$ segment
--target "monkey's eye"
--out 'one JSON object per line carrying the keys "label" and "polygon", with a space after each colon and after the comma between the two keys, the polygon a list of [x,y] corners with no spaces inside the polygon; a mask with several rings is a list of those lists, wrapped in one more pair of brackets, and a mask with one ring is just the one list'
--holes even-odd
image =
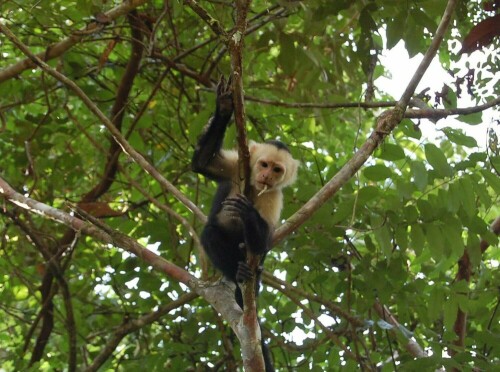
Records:
{"label": "monkey's eye", "polygon": [[272,170],[276,173],[281,173],[282,172],[282,168],[278,167],[276,167]]}
{"label": "monkey's eye", "polygon": [[268,167],[268,163],[264,161],[263,162],[262,160],[261,165],[263,168],[267,168]]}

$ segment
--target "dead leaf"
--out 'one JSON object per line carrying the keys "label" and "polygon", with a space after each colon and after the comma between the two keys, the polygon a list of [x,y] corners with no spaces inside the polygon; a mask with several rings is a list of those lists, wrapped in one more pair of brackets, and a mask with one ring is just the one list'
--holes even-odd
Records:
{"label": "dead leaf", "polygon": [[78,207],[89,214],[97,218],[112,217],[119,216],[123,215],[123,212],[113,210],[107,203],[101,202],[78,202]]}
{"label": "dead leaf", "polygon": [[500,36],[500,14],[493,16],[482,21],[472,28],[472,29],[469,33],[465,38],[462,44],[462,48],[459,53],[470,53],[483,47],[491,43],[495,36]]}

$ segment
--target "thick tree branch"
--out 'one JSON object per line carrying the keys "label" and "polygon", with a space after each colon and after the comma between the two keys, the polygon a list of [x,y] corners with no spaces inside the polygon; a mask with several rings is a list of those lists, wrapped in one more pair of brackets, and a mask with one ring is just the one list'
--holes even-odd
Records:
{"label": "thick tree branch", "polygon": [[161,257],[143,246],[133,239],[107,227],[106,231],[89,223],[67,213],[25,196],[17,192],[4,180],[0,177],[0,195],[3,195],[7,200],[21,208],[44,217],[65,225],[74,230],[90,236],[103,243],[110,244],[123,249],[135,255],[158,270],[190,287],[195,285],[197,279],[186,271]]}
{"label": "thick tree branch", "polygon": [[[40,60],[47,61],[58,57],[88,36],[95,32],[101,31],[103,25],[96,21],[90,23],[84,28],[74,32],[72,35],[57,43],[50,45],[47,50],[36,55]],[[28,69],[35,67],[37,64],[29,57],[10,66],[0,71],[0,83],[18,75]],[[111,21],[130,12],[132,10],[146,3],[148,0],[125,0],[122,4],[104,13],[104,16]]]}
{"label": "thick tree branch", "polygon": [[405,110],[415,89],[432,59],[436,53],[451,19],[451,14],[456,4],[456,0],[449,0],[442,19],[439,25],[435,36],[421,63],[401,98],[393,109],[383,113],[377,120],[376,127],[367,140],[358,150],[353,156],[325,186],[324,186],[276,231],[273,238],[273,242],[277,243],[287,235],[294,231],[306,221],[329,199],[345,184],[349,181],[354,174],[360,169],[369,158],[375,150],[401,121],[404,115]]}
{"label": "thick tree branch", "polygon": [[[240,172],[240,179],[244,180],[243,189],[239,188],[245,196],[250,196],[251,191],[250,178],[251,171],[250,166],[250,155],[248,147],[245,119],[243,84],[243,61],[244,37],[247,27],[247,17],[250,6],[252,0],[235,0],[236,10],[236,24],[228,39],[228,45],[231,57],[234,113],[237,137]],[[261,347],[261,334],[257,316],[255,285],[258,275],[254,275],[253,279],[242,285],[244,308],[243,316],[238,326],[237,334],[245,336],[240,338],[241,350],[244,367],[248,371],[264,371],[264,361]],[[260,256],[254,254],[247,247],[247,262],[255,273],[260,261]]]}
{"label": "thick tree branch", "polygon": [[150,265],[155,269],[184,284],[203,297],[226,319],[242,343],[246,342],[248,338],[246,327],[242,322],[243,312],[236,302],[234,297],[235,283],[223,280],[219,283],[204,282],[199,280],[183,269],[172,263],[146,248],[133,239],[109,227],[99,220],[86,213],[86,217],[93,223],[82,220],[67,213],[25,196],[17,192],[4,180],[0,176],[0,193],[6,200],[27,211],[65,225],[78,232],[90,236],[98,241],[126,250]]}

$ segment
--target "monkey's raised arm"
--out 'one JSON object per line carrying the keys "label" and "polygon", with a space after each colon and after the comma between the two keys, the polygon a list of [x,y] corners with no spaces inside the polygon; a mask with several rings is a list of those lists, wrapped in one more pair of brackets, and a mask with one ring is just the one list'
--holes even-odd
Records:
{"label": "monkey's raised arm", "polygon": [[192,168],[194,172],[202,174],[209,178],[217,181],[232,178],[233,174],[237,168],[237,158],[233,152],[221,150],[222,145],[225,132],[233,112],[233,104],[231,88],[231,79],[226,83],[225,79],[222,77],[217,87],[216,109],[214,114],[209,121],[197,144],[192,160]]}

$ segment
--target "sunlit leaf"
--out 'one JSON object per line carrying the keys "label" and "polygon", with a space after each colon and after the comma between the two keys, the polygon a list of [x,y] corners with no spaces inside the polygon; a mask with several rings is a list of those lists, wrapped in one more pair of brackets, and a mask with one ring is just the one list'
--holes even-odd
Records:
{"label": "sunlit leaf", "polygon": [[427,160],[437,173],[442,177],[450,177],[453,172],[451,166],[450,166],[446,157],[442,151],[436,145],[432,144],[426,144],[424,148],[425,148],[425,154]]}
{"label": "sunlit leaf", "polygon": [[380,164],[372,166],[371,166],[364,169],[364,173],[365,177],[371,180],[376,181],[381,181],[391,177],[392,173],[390,169],[387,166]]}

